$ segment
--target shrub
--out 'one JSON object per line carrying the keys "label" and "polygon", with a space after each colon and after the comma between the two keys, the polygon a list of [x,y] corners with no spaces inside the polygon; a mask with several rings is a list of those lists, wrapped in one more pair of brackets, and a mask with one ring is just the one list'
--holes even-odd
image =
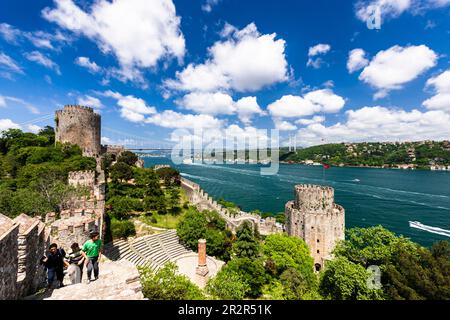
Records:
{"label": "shrub", "polygon": [[131,236],[135,236],[136,234],[135,226],[134,225],[131,221],[127,220],[122,220],[112,219],[111,222],[110,226],[111,232],[113,238],[127,238]]}

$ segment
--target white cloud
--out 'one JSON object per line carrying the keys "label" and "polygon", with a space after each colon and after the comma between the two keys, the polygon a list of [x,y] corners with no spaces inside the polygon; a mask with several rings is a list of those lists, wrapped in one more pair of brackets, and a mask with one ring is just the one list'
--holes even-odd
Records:
{"label": "white cloud", "polygon": [[85,68],[91,73],[97,73],[102,70],[101,69],[95,62],[91,61],[90,60],[88,57],[78,57],[75,59],[75,63],[80,66]]}
{"label": "white cloud", "polygon": [[21,67],[9,56],[2,52],[0,52],[0,66],[4,68],[8,71],[14,72],[17,73],[22,74],[24,73]]}
{"label": "white cloud", "polygon": [[333,91],[329,89],[318,90],[312,91],[308,93],[303,97],[308,100],[314,104],[320,106],[320,111],[324,113],[334,113],[338,112],[343,108],[345,104],[345,100],[341,97],[333,93]]}
{"label": "white cloud", "polygon": [[322,124],[315,123],[299,130],[298,133],[303,145],[313,145],[322,143],[343,142],[382,141],[403,141],[434,140],[450,139],[450,115],[441,111],[435,111],[421,112],[417,110],[407,111],[399,109],[393,109],[377,106],[375,107],[366,107],[356,110],[351,110],[346,112],[347,118],[345,123],[338,123],[328,127]]}
{"label": "white cloud", "polygon": [[[6,107],[7,105],[7,101],[15,103],[21,105],[25,107],[33,114],[38,114],[41,112],[35,106],[20,98],[18,98],[10,96],[1,96],[0,94],[0,97],[4,104],[3,106]],[[0,107],[1,105],[1,100],[0,102]]]}
{"label": "white cloud", "polygon": [[181,107],[195,112],[199,114],[220,115],[230,115],[237,114],[240,120],[247,125],[251,123],[251,118],[255,115],[265,115],[258,104],[256,97],[244,97],[235,102],[231,96],[225,93],[219,92],[212,93],[202,92],[194,92],[186,95],[181,99],[175,102]]}
{"label": "white cloud", "polygon": [[6,101],[4,97],[0,95],[0,107],[6,107]]}
{"label": "white cloud", "polygon": [[331,46],[327,44],[318,44],[314,46],[309,48],[308,56],[311,57],[313,57],[319,55],[325,54],[329,52],[331,48]]}
{"label": "white cloud", "polygon": [[245,125],[249,125],[251,122],[253,116],[256,115],[265,115],[265,113],[260,107],[257,101],[257,97],[244,97],[239,100],[235,103],[236,113],[237,113],[239,118]]}
{"label": "white cloud", "polygon": [[325,121],[325,117],[321,116],[314,116],[313,118],[309,119],[300,119],[294,122],[297,124],[304,125],[309,125],[319,123],[321,123]]}
{"label": "white cloud", "polygon": [[275,118],[274,117],[274,121],[275,129],[282,131],[290,131],[297,130],[297,127],[291,123],[287,121]]}
{"label": "white cloud", "polygon": [[300,96],[287,95],[269,105],[267,109],[274,118],[297,118],[312,115],[319,112],[328,113],[334,113],[339,111],[345,106],[345,100],[341,97],[333,93],[333,91],[329,89],[324,89],[320,90],[312,91],[302,97]]}
{"label": "white cloud", "polygon": [[31,132],[35,134],[36,134],[43,128],[37,125],[31,124],[30,124],[26,126],[26,130],[29,132]]}
{"label": "white cloud", "polygon": [[321,67],[324,62],[321,57],[313,58],[319,55],[324,55],[330,51],[331,50],[331,46],[327,44],[318,44],[314,46],[309,48],[308,56],[309,58],[307,64],[308,67],[312,66],[313,68],[318,69]]}
{"label": "white cloud", "polygon": [[431,87],[434,89],[435,95],[423,102],[423,106],[431,110],[441,110],[450,111],[450,69],[447,70],[439,75],[428,80],[426,84],[427,87]]}
{"label": "white cloud", "polygon": [[435,66],[438,58],[436,53],[425,45],[402,47],[397,45],[385,50],[379,52],[364,69],[358,78],[379,90],[375,98],[385,97],[389,91],[394,90],[401,89],[403,85],[413,80],[426,71]]}
{"label": "white cloud", "polygon": [[217,5],[221,0],[205,0],[205,2],[202,6],[202,10],[209,13],[210,12],[212,11],[213,7]]}
{"label": "white cloud", "polygon": [[35,47],[43,49],[59,50],[62,44],[66,43],[72,40],[58,31],[52,34],[47,32],[42,31],[38,31],[28,32],[20,30],[6,23],[0,23],[0,36],[4,38],[7,42],[12,44],[17,45],[24,40],[30,41]]}
{"label": "white cloud", "polygon": [[18,124],[13,122],[12,120],[8,119],[0,119],[0,132],[5,130],[12,129],[21,129],[21,126]]}
{"label": "white cloud", "polygon": [[87,95],[86,96],[80,97],[78,98],[77,103],[81,105],[90,107],[98,109],[102,108],[103,106],[101,102],[98,98]]}
{"label": "white cloud", "polygon": [[29,60],[36,63],[41,65],[49,69],[51,69],[55,71],[58,75],[61,75],[61,72],[59,66],[49,58],[40,52],[36,51],[34,51],[29,53],[25,53],[25,57]]}
{"label": "white cloud", "polygon": [[349,72],[349,73],[353,73],[365,67],[369,64],[369,60],[365,58],[365,51],[362,49],[355,49],[351,51],[350,51],[348,60],[347,64],[347,68]]}
{"label": "white cloud", "polygon": [[143,99],[132,96],[133,95],[123,96],[122,94],[108,90],[101,95],[112,98],[117,100],[117,104],[121,107],[121,117],[132,122],[143,122],[146,120],[146,116],[151,115],[156,113],[156,108],[147,105]]}
{"label": "white cloud", "polygon": [[235,109],[234,102],[231,96],[225,93],[219,92],[213,93],[197,92],[189,93],[176,103],[184,108],[198,113],[214,115],[230,115],[234,113]]}
{"label": "white cloud", "polygon": [[158,113],[150,117],[146,121],[146,123],[154,124],[162,127],[174,129],[192,129],[196,128],[211,129],[222,128],[223,121],[213,117],[210,115],[206,115],[202,114],[198,115],[186,114],[179,113],[171,110],[166,110],[161,113]]}
{"label": "white cloud", "polygon": [[120,69],[112,73],[121,80],[143,82],[142,69],[155,68],[160,60],[167,60],[175,56],[181,62],[185,53],[185,40],[180,28],[180,18],[176,14],[175,6],[171,0],[117,0],[113,1],[99,0],[94,3],[88,12],[84,11],[71,0],[55,0],[56,8],[45,8],[42,13],[47,20],[56,23],[61,27],[80,35],[83,35],[95,42],[104,54],[113,53],[120,64]]}
{"label": "white cloud", "polygon": [[281,39],[276,40],[276,33],[261,35],[258,31],[256,25],[252,22],[242,30],[238,30],[230,25],[226,25],[227,32],[221,32],[225,39],[217,42],[208,49],[209,59],[202,64],[190,64],[182,71],[176,73],[176,80],[166,80],[165,85],[171,89],[187,91],[215,91],[221,89],[231,89],[241,92],[256,91],[266,86],[288,80],[288,66],[285,55],[285,41]]}
{"label": "white cloud", "polygon": [[356,15],[360,20],[365,22],[370,19],[373,14],[374,8],[378,9],[381,15],[382,20],[392,18],[396,18],[406,12],[410,12],[413,14],[421,14],[428,10],[445,7],[450,5],[450,0],[360,0],[355,4]]}

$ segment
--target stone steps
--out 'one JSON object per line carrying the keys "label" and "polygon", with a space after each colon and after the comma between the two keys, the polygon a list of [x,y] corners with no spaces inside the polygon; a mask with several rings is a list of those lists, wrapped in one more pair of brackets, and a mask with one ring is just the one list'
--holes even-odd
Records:
{"label": "stone steps", "polygon": [[190,252],[190,250],[186,249],[180,242],[175,230],[170,230],[162,233],[149,235],[136,239],[131,242],[128,242],[124,240],[119,240],[105,246],[106,256],[112,260],[120,260],[125,259],[137,266],[149,266],[155,269],[159,269],[167,262],[179,256]]}

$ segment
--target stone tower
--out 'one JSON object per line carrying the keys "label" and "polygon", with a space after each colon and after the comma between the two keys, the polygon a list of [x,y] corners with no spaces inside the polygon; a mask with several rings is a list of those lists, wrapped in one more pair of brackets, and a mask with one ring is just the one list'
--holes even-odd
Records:
{"label": "stone tower", "polygon": [[295,188],[295,200],[287,203],[285,208],[286,222],[286,230],[289,236],[294,236],[302,238],[308,246],[314,261],[316,271],[319,271],[324,265],[325,261],[329,259],[337,241],[344,239],[345,225],[345,211],[343,207],[334,203],[334,189],[330,187],[326,187],[311,185],[297,185]]}
{"label": "stone tower", "polygon": [[95,112],[92,108],[75,105],[66,105],[63,110],[56,111],[56,142],[76,144],[80,146],[83,151],[83,155],[91,157],[98,157],[101,153],[101,116]]}

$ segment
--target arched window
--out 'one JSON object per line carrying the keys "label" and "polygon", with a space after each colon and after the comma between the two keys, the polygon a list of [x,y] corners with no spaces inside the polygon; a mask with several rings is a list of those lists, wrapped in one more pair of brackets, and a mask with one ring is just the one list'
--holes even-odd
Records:
{"label": "arched window", "polygon": [[318,263],[316,263],[315,266],[315,271],[318,272],[321,270],[321,265]]}

